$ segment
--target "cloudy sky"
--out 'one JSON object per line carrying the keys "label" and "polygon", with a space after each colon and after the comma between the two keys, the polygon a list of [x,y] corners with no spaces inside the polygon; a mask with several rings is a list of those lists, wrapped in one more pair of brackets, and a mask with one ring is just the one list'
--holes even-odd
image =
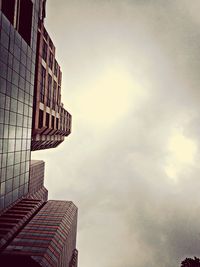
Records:
{"label": "cloudy sky", "polygon": [[187,256],[200,256],[200,168],[199,164],[200,160],[200,88],[200,18],[199,14],[200,6],[199,0],[59,0],[48,0],[46,26],[57,49],[57,58],[63,71],[62,101],[73,116],[73,125],[72,134],[56,149],[33,153],[33,158],[46,160],[46,185],[49,190],[49,198],[72,200],[79,208],[78,231],[79,267],[176,267]]}

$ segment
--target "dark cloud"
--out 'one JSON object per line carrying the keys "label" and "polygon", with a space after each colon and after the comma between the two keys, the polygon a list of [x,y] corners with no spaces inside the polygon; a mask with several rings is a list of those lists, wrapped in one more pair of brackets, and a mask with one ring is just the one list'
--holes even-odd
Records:
{"label": "dark cloud", "polygon": [[[78,247],[80,254],[80,266],[111,267],[170,267],[179,266],[180,261],[187,256],[199,255],[200,238],[199,219],[200,202],[199,197],[199,122],[199,61],[200,21],[198,11],[199,5],[198,1],[132,1],[57,1],[49,0],[47,25],[57,48],[58,58],[63,70],[63,101],[73,114],[73,133],[59,148],[33,154],[35,158],[43,158],[46,162],[46,182],[50,192],[50,198],[71,199],[79,206],[79,222]],[[91,104],[83,94],[91,95],[94,87],[98,87],[105,72],[109,68],[122,70],[121,77],[127,72],[134,87],[136,82],[140,89],[138,94],[128,94],[128,100],[133,104],[126,110],[118,106],[112,116],[121,108],[121,115],[114,120],[110,119],[110,125],[95,120],[95,111],[89,109],[90,113],[85,111]],[[192,162],[173,162],[173,156],[169,149],[169,141],[176,131],[195,143],[197,149]],[[166,167],[171,161],[177,169],[177,177],[176,182],[166,174]],[[117,101],[114,92],[111,106]],[[102,104],[102,114],[106,117],[104,110],[106,106]],[[118,71],[115,77],[117,81],[120,75]],[[126,88],[121,88],[122,97]],[[111,110],[107,109],[108,116]],[[108,93],[103,96],[108,97]]]}

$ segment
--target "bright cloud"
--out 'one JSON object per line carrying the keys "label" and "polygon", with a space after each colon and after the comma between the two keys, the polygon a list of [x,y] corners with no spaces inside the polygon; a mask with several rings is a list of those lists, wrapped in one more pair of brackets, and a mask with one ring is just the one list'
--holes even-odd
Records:
{"label": "bright cloud", "polygon": [[76,105],[79,110],[78,115],[85,121],[94,126],[98,129],[104,129],[114,124],[121,119],[124,115],[128,113],[132,107],[137,106],[138,104],[144,96],[144,90],[140,86],[133,78],[130,74],[127,69],[116,66],[111,66],[106,69],[97,77],[89,84],[83,89],[83,93],[78,96]]}
{"label": "bright cloud", "polygon": [[167,165],[165,169],[166,172],[169,177],[176,181],[178,176],[178,174],[184,167],[188,165],[192,165],[194,162],[197,150],[197,147],[194,141],[183,135],[181,131],[179,130],[175,130],[169,139],[168,146],[169,156]]}

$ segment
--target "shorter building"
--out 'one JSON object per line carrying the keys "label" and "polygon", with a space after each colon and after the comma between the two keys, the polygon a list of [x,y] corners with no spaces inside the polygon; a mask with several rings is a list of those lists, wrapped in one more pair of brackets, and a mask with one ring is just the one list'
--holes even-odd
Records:
{"label": "shorter building", "polygon": [[[22,199],[16,203],[8,209],[3,212],[0,217],[0,251],[1,253],[13,238],[24,226],[34,215],[40,209],[44,203],[44,202],[40,200],[30,199]],[[9,265],[4,265],[7,266],[11,266]]]}
{"label": "shorter building", "polygon": [[71,117],[70,113],[65,110],[61,101],[61,86],[62,74],[59,66],[55,58],[55,48],[50,37],[47,32],[42,21],[39,21],[37,44],[36,64],[35,75],[34,101],[33,110],[32,140],[31,145],[31,151],[56,147],[62,142],[64,141],[64,137],[69,135],[71,132]]}
{"label": "shorter building", "polygon": [[[43,205],[38,206],[40,202],[24,199],[13,207],[4,214],[1,217],[1,221],[5,219],[6,223],[3,229],[7,229],[9,227],[16,230],[16,232],[12,231],[12,238],[8,238],[4,243],[0,255],[0,261],[3,266],[37,267],[41,266],[58,267],[77,267],[78,253],[76,249],[77,214],[77,208],[71,201],[52,201],[44,202]],[[10,212],[12,212],[12,222],[8,222]],[[26,215],[32,216],[28,218],[25,224],[24,220]],[[35,213],[31,213],[33,210],[35,206]],[[14,216],[15,210],[17,215]],[[29,213],[26,212],[30,209]]]}

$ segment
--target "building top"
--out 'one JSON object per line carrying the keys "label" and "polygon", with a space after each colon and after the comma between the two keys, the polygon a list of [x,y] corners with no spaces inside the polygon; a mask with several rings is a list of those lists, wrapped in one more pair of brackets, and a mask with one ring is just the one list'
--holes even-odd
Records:
{"label": "building top", "polygon": [[38,30],[37,47],[36,64],[36,68],[35,83],[34,94],[33,117],[32,137],[31,150],[37,150],[51,148],[58,146],[60,143],[64,141],[64,137],[69,135],[71,132],[71,115],[63,106],[61,99],[61,90],[62,74],[61,69],[56,59],[55,54],[56,49],[47,31],[46,30],[42,21],[40,20]]}

